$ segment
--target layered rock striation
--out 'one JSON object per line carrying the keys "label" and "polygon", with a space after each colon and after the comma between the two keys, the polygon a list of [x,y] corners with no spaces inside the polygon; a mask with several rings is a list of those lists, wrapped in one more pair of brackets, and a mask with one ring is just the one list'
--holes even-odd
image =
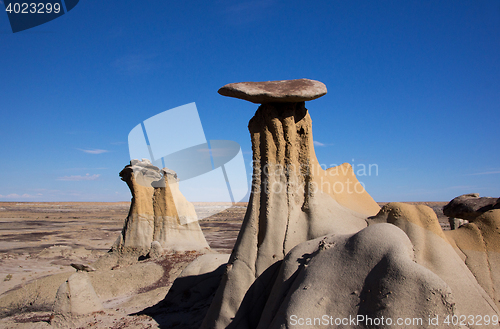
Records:
{"label": "layered rock striation", "polygon": [[[305,79],[299,80],[233,84],[223,87],[219,92],[224,95],[262,103],[248,125],[252,140],[254,165],[252,188],[249,204],[241,230],[218,289],[200,328],[288,328],[293,326],[344,328],[390,328],[395,326],[413,328],[455,328],[458,320],[466,318],[463,328],[477,328],[498,325],[500,280],[497,274],[500,264],[499,242],[500,212],[497,200],[482,200],[474,206],[458,207],[460,214],[470,213],[473,221],[453,231],[443,232],[436,215],[430,207],[391,203],[380,208],[360,185],[348,163],[323,171],[314,154],[311,120],[303,102],[325,94],[321,83]],[[398,319],[411,322],[398,323]]]}
{"label": "layered rock striation", "polygon": [[[346,164],[323,171],[317,160],[314,150],[312,131],[312,122],[304,101],[318,98],[326,93],[326,88],[321,82],[305,79],[256,83],[249,82],[226,85],[218,91],[223,95],[240,98],[253,102],[262,102],[248,126],[251,135],[253,154],[253,169],[252,188],[248,207],[240,233],[219,288],[203,324],[202,328],[222,328],[229,327],[248,328],[262,309],[269,293],[271,280],[256,280],[262,276],[269,278],[277,274],[278,266],[288,252],[298,244],[331,233],[352,234],[367,226],[365,218],[378,212],[380,208],[357,180],[350,165]],[[242,304],[244,297],[248,302]]]}
{"label": "layered rock striation", "polygon": [[496,305],[500,308],[500,209],[491,209],[476,217],[473,222],[465,224],[453,231],[445,231],[444,234],[451,245],[468,268],[477,281],[490,297],[495,301]]}
{"label": "layered rock striation", "polygon": [[196,213],[193,205],[180,192],[176,173],[166,168],[160,170],[147,159],[141,161],[133,160],[120,172],[120,176],[128,185],[132,194],[130,210],[120,236],[113,246],[113,250],[124,252],[133,251],[145,254],[150,250],[153,241],[157,241],[163,250],[170,251],[203,250],[209,248],[198,222]]}

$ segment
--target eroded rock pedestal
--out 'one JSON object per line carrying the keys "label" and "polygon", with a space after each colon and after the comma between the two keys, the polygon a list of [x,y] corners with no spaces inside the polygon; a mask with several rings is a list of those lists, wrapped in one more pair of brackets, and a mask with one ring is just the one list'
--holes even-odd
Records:
{"label": "eroded rock pedestal", "polygon": [[177,176],[174,172],[165,168],[161,170],[151,164],[148,159],[133,160],[120,172],[120,176],[128,185],[132,194],[132,199],[129,213],[120,236],[113,247],[114,250],[122,252],[134,251],[145,255],[150,249],[153,241],[157,241],[165,251],[205,250],[209,248],[198,222],[194,207],[182,194],[179,189]]}
{"label": "eroded rock pedestal", "polygon": [[381,209],[361,187],[348,163],[325,171],[320,168],[314,152],[310,117],[303,103],[327,93],[324,85],[316,81],[300,80],[234,84],[227,85],[219,91],[223,95],[241,98],[254,102],[263,102],[249,124],[253,148],[254,169],[252,191],[248,208],[238,239],[221,282],[201,328],[256,328],[260,329],[300,327],[359,328],[390,328],[394,327],[421,328],[456,328],[460,319],[466,319],[463,328],[481,328],[485,325],[493,327],[499,321],[500,281],[498,274],[500,259],[500,209],[487,209],[470,223],[444,234],[434,212],[429,207],[390,202]]}
{"label": "eroded rock pedestal", "polygon": [[262,104],[249,123],[253,152],[253,171],[252,188],[247,212],[226,272],[202,327],[207,328],[224,328],[228,326],[242,328],[253,327],[248,323],[259,319],[273,281],[268,279],[276,275],[279,263],[292,248],[301,243],[334,232],[341,234],[354,233],[367,226],[365,218],[378,212],[380,208],[357,180],[350,165],[346,164],[324,171],[319,164],[314,151],[311,119],[304,102],[326,94],[326,87],[318,81],[299,79],[299,80],[233,84],[227,85],[218,91],[223,95],[240,98]]}

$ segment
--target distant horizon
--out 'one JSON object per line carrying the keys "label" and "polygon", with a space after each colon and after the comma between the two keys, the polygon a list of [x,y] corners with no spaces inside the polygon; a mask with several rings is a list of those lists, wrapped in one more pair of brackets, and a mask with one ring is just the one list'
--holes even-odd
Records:
{"label": "distant horizon", "polygon": [[[20,203],[130,203],[131,201],[132,200],[128,201],[0,201],[0,205],[2,203],[15,203],[13,202]],[[415,203],[438,202],[449,202],[452,200],[434,201],[377,201],[375,200],[376,203],[388,203],[397,202],[406,203],[410,203],[414,202]],[[201,202],[193,201],[192,204],[203,203],[211,204],[224,203],[222,202]],[[239,201],[241,202],[236,202],[239,203],[248,203],[248,201]],[[491,197],[489,196],[483,196],[486,197]]]}

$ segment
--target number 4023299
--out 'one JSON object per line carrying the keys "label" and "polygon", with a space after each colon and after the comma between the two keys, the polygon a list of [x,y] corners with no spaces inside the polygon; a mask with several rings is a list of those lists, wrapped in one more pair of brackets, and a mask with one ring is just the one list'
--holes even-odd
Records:
{"label": "number 4023299", "polygon": [[52,3],[9,3],[7,7],[6,6],[6,11],[10,13],[20,14],[25,14],[29,13],[34,14],[34,13],[41,14],[59,13],[61,10],[61,5],[58,3],[50,4]]}

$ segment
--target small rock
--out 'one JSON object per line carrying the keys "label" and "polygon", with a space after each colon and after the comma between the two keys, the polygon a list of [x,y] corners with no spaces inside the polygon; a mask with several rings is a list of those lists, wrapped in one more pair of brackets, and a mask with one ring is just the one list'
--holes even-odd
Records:
{"label": "small rock", "polygon": [[83,272],[77,272],[70,276],[67,281],[60,286],[57,292],[54,307],[54,312],[57,314],[65,314],[69,313],[79,315],[86,314],[102,310],[103,306],[98,297],[92,285],[87,273]]}
{"label": "small rock", "polygon": [[453,230],[457,229],[461,226],[466,224],[469,221],[459,218],[449,218],[450,229]]}
{"label": "small rock", "polygon": [[158,241],[153,241],[151,244],[151,248],[148,255],[150,257],[148,258],[153,258],[153,259],[161,257],[163,255],[164,251],[161,245]]}
{"label": "small rock", "polygon": [[78,271],[76,272],[80,271],[87,272],[91,272],[96,271],[93,267],[86,265],[82,264],[78,264],[72,263],[70,265]]}

